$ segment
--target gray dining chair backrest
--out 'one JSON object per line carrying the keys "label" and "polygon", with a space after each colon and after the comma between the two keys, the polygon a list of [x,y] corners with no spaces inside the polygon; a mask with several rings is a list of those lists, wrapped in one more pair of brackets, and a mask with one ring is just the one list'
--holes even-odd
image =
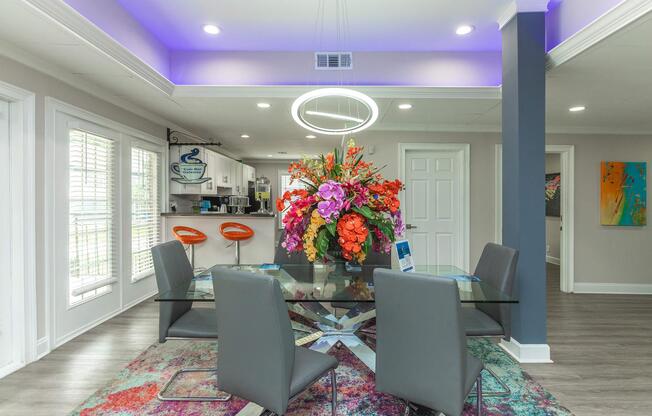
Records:
{"label": "gray dining chair backrest", "polygon": [[[509,247],[492,243],[488,243],[483,250],[475,271],[474,275],[478,277],[484,282],[508,296],[512,296],[519,254],[517,250]],[[505,332],[504,336],[508,339],[511,335],[511,305],[504,303],[478,303],[475,307],[488,315],[500,324]]]}
{"label": "gray dining chair backrest", "polygon": [[284,301],[278,281],[268,276],[225,269],[213,274],[218,330],[218,354],[217,375],[219,388],[234,395],[242,397],[280,415],[285,413],[290,397],[290,388],[294,364],[295,344],[287,307]]}
{"label": "gray dining chair backrest", "polygon": [[[187,290],[193,278],[193,271],[183,246],[177,239],[154,246],[151,250],[154,266],[157,285],[159,294],[173,289],[183,291]],[[190,310],[192,306],[192,302],[188,301],[179,301],[169,302],[159,302],[159,342],[165,342],[168,329],[177,319]]]}
{"label": "gray dining chair backrest", "polygon": [[377,333],[376,355],[376,390],[452,415],[459,415],[466,395],[465,388],[467,358],[466,339],[461,319],[459,294],[456,282],[449,279],[414,273],[405,273],[378,268],[374,273]]}

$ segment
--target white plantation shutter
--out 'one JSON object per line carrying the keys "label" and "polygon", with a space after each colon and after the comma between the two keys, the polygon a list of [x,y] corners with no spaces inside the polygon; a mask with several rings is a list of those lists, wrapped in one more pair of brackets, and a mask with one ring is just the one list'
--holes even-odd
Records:
{"label": "white plantation shutter", "polygon": [[117,265],[118,257],[116,237],[117,221],[116,163],[117,159],[117,146],[113,140],[76,129],[70,129],[69,135],[69,304],[73,305],[111,290],[111,284],[117,282]]}
{"label": "white plantation shutter", "polygon": [[131,268],[131,275],[132,281],[153,274],[153,262],[150,249],[160,242],[160,171],[160,153],[134,147],[131,150],[131,249],[132,253]]}

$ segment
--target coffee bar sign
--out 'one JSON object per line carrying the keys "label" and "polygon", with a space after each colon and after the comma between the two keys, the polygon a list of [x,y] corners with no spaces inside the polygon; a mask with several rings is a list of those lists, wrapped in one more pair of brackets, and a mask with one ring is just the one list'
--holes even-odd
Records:
{"label": "coffee bar sign", "polygon": [[197,148],[193,148],[190,152],[182,154],[180,157],[180,162],[175,162],[171,164],[171,170],[176,176],[170,179],[183,184],[200,184],[210,180],[212,178],[204,177],[207,164],[197,157],[201,151]]}

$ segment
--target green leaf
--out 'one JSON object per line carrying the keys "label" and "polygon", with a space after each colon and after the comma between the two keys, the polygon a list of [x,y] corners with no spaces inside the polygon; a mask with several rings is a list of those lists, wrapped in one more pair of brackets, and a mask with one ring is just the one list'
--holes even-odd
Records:
{"label": "green leaf", "polygon": [[325,228],[326,226],[327,231],[334,237],[336,236],[336,223],[334,222],[330,222],[332,223],[326,223]]}
{"label": "green leaf", "polygon": [[328,231],[323,227],[319,232],[315,242],[315,246],[317,250],[317,258],[321,258],[325,255],[328,250],[329,246],[329,240]]}
{"label": "green leaf", "polygon": [[373,233],[369,232],[365,241],[363,244],[362,249],[366,256],[369,252],[372,247],[372,234]]}
{"label": "green leaf", "polygon": [[363,205],[363,206],[359,208],[357,207],[352,208],[353,211],[358,213],[366,218],[370,220],[374,220],[376,219],[376,215],[372,209],[368,206],[367,205]]}

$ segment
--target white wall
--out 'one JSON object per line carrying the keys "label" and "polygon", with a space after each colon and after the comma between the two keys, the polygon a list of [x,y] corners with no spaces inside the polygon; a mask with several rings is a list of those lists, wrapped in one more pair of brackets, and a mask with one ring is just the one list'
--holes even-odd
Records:
{"label": "white wall", "polygon": [[[548,248],[547,256],[549,256],[551,262],[558,262],[560,258],[560,243],[561,235],[560,231],[561,221],[560,217],[550,217],[546,216],[546,245]],[[546,173],[559,173],[561,168],[561,156],[558,154],[546,154]]]}
{"label": "white wall", "polygon": [[126,111],[114,105],[99,99],[60,81],[10,59],[0,56],[0,80],[17,86],[32,92],[36,95],[35,135],[36,147],[36,212],[35,225],[37,248],[36,246],[37,310],[38,321],[37,336],[40,340],[45,334],[46,323],[45,302],[44,257],[44,216],[43,207],[44,201],[43,171],[45,139],[44,135],[45,113],[44,115],[45,97],[49,96],[129,126],[154,136],[164,138],[166,133],[165,127],[153,123]]}

